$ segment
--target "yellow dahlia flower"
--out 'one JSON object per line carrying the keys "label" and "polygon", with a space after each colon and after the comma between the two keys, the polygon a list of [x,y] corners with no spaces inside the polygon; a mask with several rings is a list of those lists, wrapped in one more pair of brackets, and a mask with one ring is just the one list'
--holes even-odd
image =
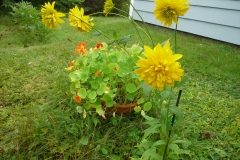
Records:
{"label": "yellow dahlia flower", "polygon": [[43,24],[51,29],[56,28],[60,25],[57,23],[64,23],[64,20],[60,19],[60,17],[64,17],[66,15],[60,12],[58,12],[54,9],[55,1],[52,3],[52,5],[48,2],[49,3],[45,3],[44,7],[43,5],[41,9],[42,16],[42,20]]}
{"label": "yellow dahlia flower", "polygon": [[71,9],[70,8],[69,17],[70,25],[75,27],[79,30],[77,31],[84,32],[89,32],[94,24],[89,20],[89,16],[84,16],[84,10],[82,7],[79,11],[79,9],[76,5],[75,8]]}
{"label": "yellow dahlia flower", "polygon": [[147,83],[146,84],[150,85],[154,88],[159,88],[157,89],[162,90],[166,84],[167,85],[174,86],[174,81],[181,81],[181,77],[183,74],[183,70],[181,69],[181,65],[179,62],[175,62],[183,56],[180,54],[173,54],[171,49],[170,47],[170,43],[168,42],[162,47],[159,43],[153,50],[149,47],[144,45],[144,55],[146,59],[140,57],[136,65],[139,67],[135,72],[136,74],[140,76],[140,79],[145,81]]}
{"label": "yellow dahlia flower", "polygon": [[113,0],[106,0],[104,5],[104,9],[103,12],[105,15],[106,16],[114,9],[114,5],[112,1]]}
{"label": "yellow dahlia flower", "polygon": [[157,20],[159,20],[162,24],[163,22],[165,27],[166,26],[170,27],[173,21],[177,24],[178,22],[177,17],[179,16],[183,16],[189,9],[189,5],[190,3],[185,0],[154,0],[156,7],[154,11],[154,15],[155,15]]}

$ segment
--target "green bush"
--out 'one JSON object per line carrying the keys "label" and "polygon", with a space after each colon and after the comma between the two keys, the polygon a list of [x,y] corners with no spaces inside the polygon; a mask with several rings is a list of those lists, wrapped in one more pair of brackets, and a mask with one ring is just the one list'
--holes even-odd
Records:
{"label": "green bush", "polygon": [[72,8],[76,5],[80,7],[83,7],[83,2],[86,0],[66,0],[68,1],[64,0],[59,0],[56,2],[56,6],[57,10],[59,7],[59,11],[61,11],[68,12],[70,8]]}
{"label": "green bush", "polygon": [[50,31],[42,24],[40,15],[40,11],[39,11],[32,6],[30,2],[26,2],[22,1],[23,2],[15,3],[15,5],[11,7],[13,12],[11,12],[12,17],[13,15],[14,22],[18,25],[20,30],[23,34],[28,36],[23,36],[24,40],[24,43],[29,43],[33,41],[33,40],[41,42],[45,41]]}

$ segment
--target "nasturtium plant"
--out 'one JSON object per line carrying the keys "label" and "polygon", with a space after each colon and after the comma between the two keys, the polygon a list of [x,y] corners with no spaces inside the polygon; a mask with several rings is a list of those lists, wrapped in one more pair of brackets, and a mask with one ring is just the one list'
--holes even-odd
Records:
{"label": "nasturtium plant", "polygon": [[[74,62],[74,67],[73,65],[69,74],[71,85],[70,89],[72,94],[79,96],[78,101],[83,108],[81,109],[86,111],[85,116],[88,116],[88,111],[95,110],[100,116],[105,117],[106,108],[102,107],[102,109],[99,108],[100,104],[104,104],[108,107],[112,107],[116,104],[118,105],[122,104],[135,103],[140,99],[143,98],[143,87],[139,86],[142,83],[138,76],[133,72],[136,68],[135,64],[138,57],[142,50],[140,46],[134,44],[132,47],[124,49],[120,48],[113,47],[109,47],[106,43],[99,43],[95,49],[91,49],[87,50],[85,44],[81,42],[78,47],[78,51],[82,53],[78,57]],[[138,104],[139,107],[144,105],[144,101]]]}

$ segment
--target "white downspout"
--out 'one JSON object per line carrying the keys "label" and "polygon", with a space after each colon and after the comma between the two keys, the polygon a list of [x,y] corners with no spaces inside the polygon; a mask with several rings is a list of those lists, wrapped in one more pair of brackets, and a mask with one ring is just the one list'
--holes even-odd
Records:
{"label": "white downspout", "polygon": [[[133,8],[130,4],[129,16],[132,17],[133,15]],[[131,0],[131,4],[134,5],[134,0]]]}

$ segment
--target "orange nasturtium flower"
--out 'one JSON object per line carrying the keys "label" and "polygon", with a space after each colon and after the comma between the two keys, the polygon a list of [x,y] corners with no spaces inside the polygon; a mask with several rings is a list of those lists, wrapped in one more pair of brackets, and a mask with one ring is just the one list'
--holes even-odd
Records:
{"label": "orange nasturtium flower", "polygon": [[177,25],[178,21],[178,16],[184,16],[184,15],[189,9],[189,5],[190,3],[185,0],[154,0],[154,2],[156,5],[156,7],[154,11],[154,14],[157,20],[158,20],[162,23],[164,23],[164,26],[168,26],[169,28],[172,24],[172,21],[174,21]]}
{"label": "orange nasturtium flower", "polygon": [[55,1],[52,4],[49,2],[42,6],[41,10],[42,20],[43,24],[51,29],[56,28],[60,25],[57,23],[65,23],[63,22],[65,21],[60,18],[65,16],[65,14],[64,13],[58,12],[54,9]]}
{"label": "orange nasturtium flower", "polygon": [[100,49],[104,46],[103,45],[102,43],[98,43],[94,49],[95,52],[97,49]]}
{"label": "orange nasturtium flower", "polygon": [[79,104],[81,104],[81,98],[77,93],[74,97],[75,101]]}
{"label": "orange nasturtium flower", "polygon": [[64,68],[69,71],[72,70],[73,66],[74,68],[74,61],[75,60],[71,61],[69,67],[67,68]]}
{"label": "orange nasturtium flower", "polygon": [[103,44],[102,43],[98,43],[96,46],[97,49],[99,49],[103,47]]}
{"label": "orange nasturtium flower", "polygon": [[86,49],[86,44],[82,42],[80,42],[80,43],[77,47],[75,51],[76,54],[84,54],[86,52],[87,48]]}
{"label": "orange nasturtium flower", "polygon": [[144,46],[144,54],[145,58],[140,57],[136,65],[139,67],[135,72],[136,74],[140,76],[140,79],[145,81],[148,85],[150,85],[154,88],[161,90],[167,85],[174,86],[174,82],[176,81],[180,81],[184,71],[181,68],[181,64],[176,60],[179,60],[182,56],[182,54],[173,54],[173,53],[170,47],[170,43],[168,42],[162,48],[161,44],[159,44],[153,49],[147,46]]}
{"label": "orange nasturtium flower", "polygon": [[98,71],[94,73],[94,76],[98,76],[100,72],[101,71]]}

